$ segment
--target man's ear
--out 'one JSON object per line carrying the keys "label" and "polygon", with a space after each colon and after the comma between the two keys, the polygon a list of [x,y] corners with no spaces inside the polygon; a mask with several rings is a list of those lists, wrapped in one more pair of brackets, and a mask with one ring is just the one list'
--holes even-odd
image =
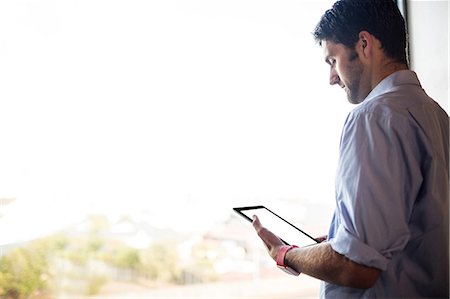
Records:
{"label": "man's ear", "polygon": [[372,53],[374,44],[374,39],[373,35],[366,31],[361,31],[359,34],[359,39],[356,46],[357,51],[360,53],[360,57],[369,58]]}

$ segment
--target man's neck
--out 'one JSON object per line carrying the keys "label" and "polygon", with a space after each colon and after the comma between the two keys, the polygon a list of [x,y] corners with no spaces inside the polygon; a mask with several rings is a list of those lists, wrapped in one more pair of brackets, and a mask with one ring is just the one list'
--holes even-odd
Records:
{"label": "man's neck", "polygon": [[379,84],[382,80],[395,72],[402,70],[407,70],[409,69],[407,65],[403,63],[393,62],[395,61],[390,60],[386,60],[377,65],[377,66],[374,70],[372,78],[372,89]]}

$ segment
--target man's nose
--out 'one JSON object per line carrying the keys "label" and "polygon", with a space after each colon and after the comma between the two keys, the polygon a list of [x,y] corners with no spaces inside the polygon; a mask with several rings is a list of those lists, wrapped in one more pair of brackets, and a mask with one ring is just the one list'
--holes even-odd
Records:
{"label": "man's nose", "polygon": [[340,79],[337,73],[335,72],[337,71],[331,70],[330,72],[330,76],[329,81],[330,85],[340,84],[338,83],[340,83]]}

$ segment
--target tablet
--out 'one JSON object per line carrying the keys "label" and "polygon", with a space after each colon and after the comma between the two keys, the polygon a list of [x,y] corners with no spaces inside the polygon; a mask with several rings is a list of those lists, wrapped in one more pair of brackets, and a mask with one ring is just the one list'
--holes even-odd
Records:
{"label": "tablet", "polygon": [[239,207],[233,208],[233,210],[250,222],[253,222],[252,216],[254,215],[258,216],[263,226],[268,229],[276,235],[287,245],[295,245],[301,247],[309,246],[320,243],[314,238],[272,211],[264,206],[261,205],[259,206]]}

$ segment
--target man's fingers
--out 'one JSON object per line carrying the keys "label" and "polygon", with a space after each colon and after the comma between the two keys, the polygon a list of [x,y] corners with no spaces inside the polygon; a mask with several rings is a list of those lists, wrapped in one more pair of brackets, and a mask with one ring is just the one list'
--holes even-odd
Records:
{"label": "man's fingers", "polygon": [[322,242],[327,240],[327,236],[326,235],[324,236],[317,237],[315,238],[318,242]]}
{"label": "man's fingers", "polygon": [[265,243],[268,245],[267,243],[270,243],[270,240],[268,240],[268,236],[273,235],[273,234],[264,227],[261,223],[259,219],[255,214],[253,217],[253,221],[252,223],[257,233],[264,242]]}
{"label": "man's fingers", "polygon": [[261,239],[269,252],[269,253],[274,260],[276,260],[276,256],[278,252],[278,247],[283,245],[283,243],[279,238],[279,237],[274,234],[269,230],[264,227],[261,223],[259,219],[256,215],[254,215],[252,224],[258,235]]}
{"label": "man's fingers", "polygon": [[256,215],[253,215],[253,220],[252,224],[258,235],[269,250],[270,246],[270,245],[266,240],[265,232],[263,231],[267,231],[262,225],[259,219]]}
{"label": "man's fingers", "polygon": [[256,215],[254,215],[252,224],[256,231],[259,236],[268,247],[270,248],[274,245],[278,245],[279,243],[283,244],[282,243],[278,236],[275,235],[269,230],[262,225],[259,219]]}
{"label": "man's fingers", "polygon": [[262,226],[259,219],[256,215],[253,215],[253,223],[252,221],[253,226],[258,233],[261,230]]}

